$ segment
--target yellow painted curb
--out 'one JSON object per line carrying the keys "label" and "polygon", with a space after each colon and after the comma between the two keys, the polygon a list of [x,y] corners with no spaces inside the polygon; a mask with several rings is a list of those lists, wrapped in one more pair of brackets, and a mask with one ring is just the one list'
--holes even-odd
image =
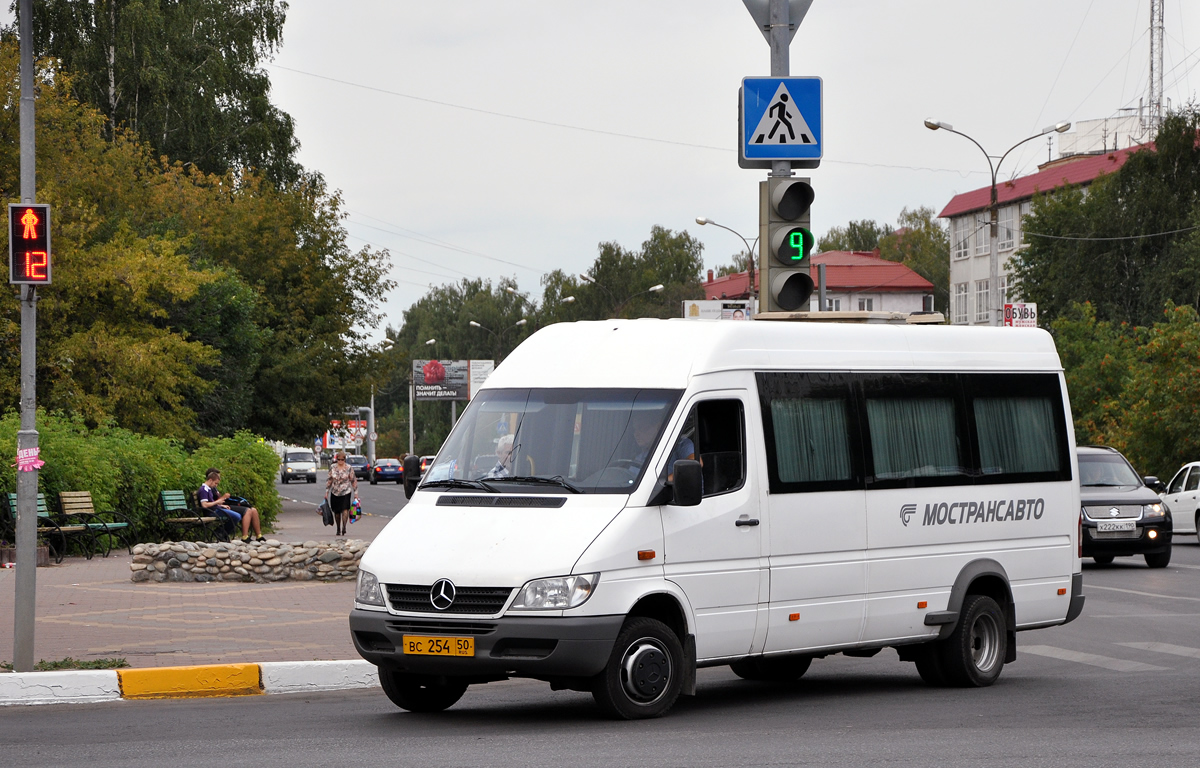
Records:
{"label": "yellow painted curb", "polygon": [[135,699],[218,697],[264,694],[259,664],[218,665],[128,669],[116,669],[123,699]]}

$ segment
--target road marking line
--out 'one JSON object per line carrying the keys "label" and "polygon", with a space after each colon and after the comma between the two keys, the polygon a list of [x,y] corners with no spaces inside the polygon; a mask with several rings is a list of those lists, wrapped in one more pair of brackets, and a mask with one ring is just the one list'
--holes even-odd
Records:
{"label": "road marking line", "polygon": [[1111,587],[1100,586],[1093,584],[1087,584],[1085,589],[1095,589],[1119,592],[1129,594],[1157,598],[1200,602],[1200,598],[1194,597],[1167,595],[1127,589]]}
{"label": "road marking line", "polygon": [[1044,645],[1033,645],[1031,646],[1020,646],[1020,651],[1036,655],[1085,664],[1121,672],[1161,671],[1169,668],[1142,663],[1075,651]]}
{"label": "road marking line", "polygon": [[1193,648],[1164,643],[1152,642],[1141,643],[1139,642],[1127,642],[1125,643],[1117,643],[1117,645],[1143,650],[1191,658],[1196,658],[1200,659],[1200,649]]}

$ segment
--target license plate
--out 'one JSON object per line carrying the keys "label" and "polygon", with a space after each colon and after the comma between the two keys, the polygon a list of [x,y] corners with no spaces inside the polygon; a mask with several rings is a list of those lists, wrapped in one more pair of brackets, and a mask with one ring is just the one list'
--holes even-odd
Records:
{"label": "license plate", "polygon": [[474,657],[474,638],[417,636],[413,635],[403,635],[403,652],[408,655],[430,655],[441,656]]}
{"label": "license plate", "polygon": [[1120,521],[1097,521],[1097,528],[1098,532],[1133,532],[1135,529],[1136,521],[1132,520],[1124,520]]}

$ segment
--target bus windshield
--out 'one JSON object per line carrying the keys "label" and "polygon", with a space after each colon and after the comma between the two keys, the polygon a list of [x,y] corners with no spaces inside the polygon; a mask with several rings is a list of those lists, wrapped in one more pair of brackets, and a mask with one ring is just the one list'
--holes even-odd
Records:
{"label": "bus windshield", "polygon": [[480,392],[466,409],[434,463],[426,472],[421,488],[473,488],[483,492],[627,493],[636,487],[681,392],[673,390],[617,389],[493,389]]}

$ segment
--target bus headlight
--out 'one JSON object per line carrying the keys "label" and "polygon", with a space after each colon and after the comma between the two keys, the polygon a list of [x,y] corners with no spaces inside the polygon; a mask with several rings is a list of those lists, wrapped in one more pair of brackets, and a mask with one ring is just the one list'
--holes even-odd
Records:
{"label": "bus headlight", "polygon": [[522,587],[512,605],[510,610],[559,610],[577,607],[585,602],[591,595],[598,580],[599,574],[587,574],[531,580]]}
{"label": "bus headlight", "polygon": [[376,576],[370,572],[360,569],[358,573],[357,588],[355,599],[359,604],[384,607],[384,602],[380,585]]}

